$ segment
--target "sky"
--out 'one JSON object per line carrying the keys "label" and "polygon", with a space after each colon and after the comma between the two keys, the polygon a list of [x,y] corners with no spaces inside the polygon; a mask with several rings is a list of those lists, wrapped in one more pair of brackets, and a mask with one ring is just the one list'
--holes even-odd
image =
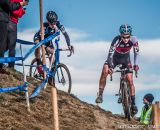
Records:
{"label": "sky", "polygon": [[[45,20],[45,15],[47,11],[52,10],[56,11],[58,15],[60,21],[65,27],[69,35],[71,40],[71,44],[75,47],[75,53],[71,58],[67,58],[66,54],[61,54],[61,61],[66,64],[69,68],[71,72],[72,80],[73,84],[72,89],[72,93],[84,101],[90,103],[95,104],[95,99],[97,95],[98,89],[99,80],[102,68],[105,61],[107,57],[109,48],[112,40],[116,35],[119,35],[119,26],[126,23],[132,26],[133,30],[133,35],[137,36],[139,43],[140,51],[139,62],[140,70],[138,74],[138,78],[134,78],[134,81],[136,89],[136,101],[139,111],[138,115],[139,115],[143,104],[142,100],[144,95],[149,92],[155,95],[155,101],[160,101],[160,77],[159,79],[160,71],[159,69],[160,61],[159,59],[160,55],[159,47],[160,49],[160,19],[159,14],[160,10],[159,5],[160,5],[160,1],[158,0],[151,1],[147,0],[120,0],[80,0],[82,1],[74,0],[43,0],[44,6],[43,5],[44,22]],[[32,41],[34,34],[39,28],[40,24],[39,19],[39,5],[38,0],[30,0],[29,6],[26,6],[26,13],[23,17],[19,22],[18,27],[18,38],[21,39]],[[113,82],[107,80],[107,85],[104,92],[104,102],[100,107],[118,114],[122,114],[122,106],[117,103],[117,97],[114,96],[118,92],[119,86],[119,75],[115,74],[113,77]],[[65,41],[63,36],[61,36],[61,45],[66,47]],[[30,48],[28,47],[24,47],[24,54]],[[32,56],[25,62],[28,63],[32,60],[33,56]],[[131,56],[133,60],[133,55],[131,55]],[[133,52],[131,49],[131,53]]]}

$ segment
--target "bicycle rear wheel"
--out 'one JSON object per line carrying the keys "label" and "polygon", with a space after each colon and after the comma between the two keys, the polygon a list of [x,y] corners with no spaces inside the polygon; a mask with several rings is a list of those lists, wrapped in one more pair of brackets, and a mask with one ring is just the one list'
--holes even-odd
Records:
{"label": "bicycle rear wheel", "polygon": [[122,94],[123,96],[122,103],[125,116],[125,118],[127,118],[129,122],[131,119],[131,109],[130,94],[130,90],[128,85],[126,81],[123,81],[122,84],[123,85],[122,88]]}
{"label": "bicycle rear wheel", "polygon": [[57,67],[57,68],[55,71],[55,67],[51,69],[55,72],[56,70],[55,77],[49,78],[49,81],[48,81],[50,85],[55,85],[56,88],[63,91],[70,93],[71,93],[71,89],[72,85],[71,75],[69,70],[67,66],[64,64],[60,63]]}

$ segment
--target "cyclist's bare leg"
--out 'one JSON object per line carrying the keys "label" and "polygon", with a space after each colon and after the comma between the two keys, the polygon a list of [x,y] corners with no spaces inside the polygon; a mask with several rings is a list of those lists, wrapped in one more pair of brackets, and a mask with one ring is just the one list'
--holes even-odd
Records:
{"label": "cyclist's bare leg", "polygon": [[[35,51],[36,52],[34,52],[37,64],[37,69],[39,74],[42,75],[44,75],[43,68],[41,65],[42,65],[41,58],[41,51],[40,53],[41,49],[39,46]],[[40,40],[36,40],[35,43],[38,43],[39,41]],[[44,77],[45,76],[43,76],[43,77]]]}
{"label": "cyclist's bare leg", "polygon": [[[36,62],[37,60],[37,65],[41,65],[41,51],[40,53],[41,49],[39,46],[35,51],[34,55],[35,53]],[[39,73],[43,73],[43,70],[41,66],[38,66],[37,68]],[[39,41],[40,40],[36,40],[35,43],[38,43]]]}
{"label": "cyclist's bare leg", "polygon": [[95,102],[98,103],[102,103],[103,101],[103,92],[106,85],[106,81],[108,74],[108,69],[109,69],[107,64],[104,64],[101,75],[99,82],[99,93],[98,97],[97,97]]}
{"label": "cyclist's bare leg", "polygon": [[128,73],[127,76],[127,80],[128,78],[129,85],[131,89],[131,96],[134,96],[135,94],[135,89],[133,81],[133,74],[132,73]]}
{"label": "cyclist's bare leg", "polygon": [[54,48],[48,47],[47,46],[46,50],[49,54],[53,54],[54,52]]}
{"label": "cyclist's bare leg", "polygon": [[[36,49],[35,52],[35,56],[37,60],[37,64],[39,65],[41,60],[40,59],[40,50],[41,48],[40,47]],[[39,41],[40,40],[36,40],[35,43],[38,43]]]}
{"label": "cyclist's bare leg", "polygon": [[128,73],[127,76],[127,80],[128,78],[129,85],[131,89],[131,99],[132,103],[131,101],[132,105],[132,109],[134,114],[135,114],[139,111],[138,110],[135,104],[135,87],[133,81],[133,74],[132,73]]}
{"label": "cyclist's bare leg", "polygon": [[109,68],[107,64],[104,64],[101,75],[99,82],[99,95],[102,95],[105,87],[106,85],[106,81],[108,74]]}
{"label": "cyclist's bare leg", "polygon": [[50,67],[52,63],[53,64],[55,59],[53,54],[50,54],[49,59],[50,65],[49,63]]}
{"label": "cyclist's bare leg", "polygon": [[[53,53],[54,55],[54,48],[47,47],[46,50],[49,54],[49,56],[50,66],[54,61],[54,57],[53,57],[53,61],[52,58],[53,55],[54,56]],[[52,62],[52,63],[51,64],[51,62]]]}

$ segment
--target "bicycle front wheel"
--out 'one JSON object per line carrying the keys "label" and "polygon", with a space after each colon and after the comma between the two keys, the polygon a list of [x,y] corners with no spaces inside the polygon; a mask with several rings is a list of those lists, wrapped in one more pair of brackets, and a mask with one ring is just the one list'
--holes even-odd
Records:
{"label": "bicycle front wheel", "polygon": [[71,93],[71,89],[72,85],[71,75],[69,70],[67,66],[64,64],[60,63],[57,67],[55,71],[55,67],[51,69],[55,72],[55,77],[51,78],[49,78],[49,81],[50,85],[55,85],[56,88],[63,91],[70,93]]}
{"label": "bicycle front wheel", "polygon": [[122,85],[123,91],[122,89],[123,95],[123,100],[122,105],[123,103],[123,108],[125,116],[125,118],[127,118],[129,122],[131,119],[131,108],[130,95],[130,90],[128,85],[126,81],[123,81],[122,83],[123,87]]}

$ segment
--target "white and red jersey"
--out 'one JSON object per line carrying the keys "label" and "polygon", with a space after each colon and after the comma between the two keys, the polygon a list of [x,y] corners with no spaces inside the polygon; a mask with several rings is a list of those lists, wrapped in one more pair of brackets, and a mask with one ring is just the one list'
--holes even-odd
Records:
{"label": "white and red jersey", "polygon": [[130,55],[130,51],[133,46],[134,58],[134,65],[137,65],[137,60],[139,52],[138,40],[137,40],[136,36],[131,36],[128,42],[129,43],[124,43],[123,40],[122,40],[120,35],[119,35],[115,37],[112,42],[109,50],[108,58],[106,62],[110,64],[112,62],[113,56],[120,57],[126,57],[128,54],[128,56]]}

